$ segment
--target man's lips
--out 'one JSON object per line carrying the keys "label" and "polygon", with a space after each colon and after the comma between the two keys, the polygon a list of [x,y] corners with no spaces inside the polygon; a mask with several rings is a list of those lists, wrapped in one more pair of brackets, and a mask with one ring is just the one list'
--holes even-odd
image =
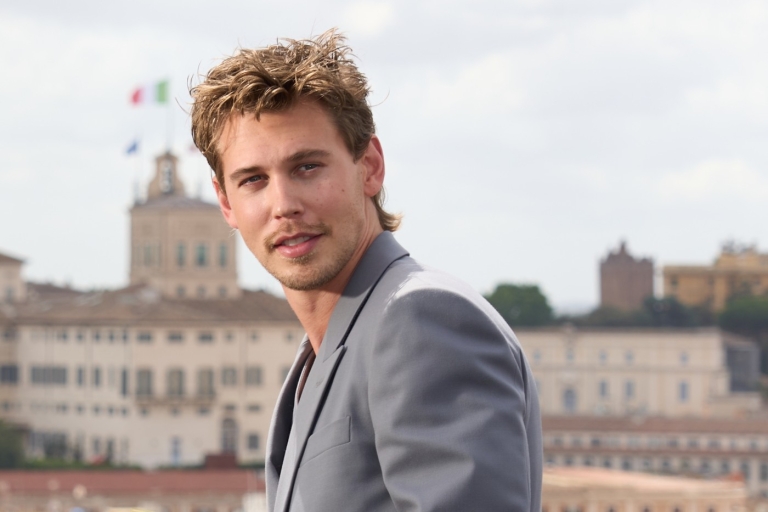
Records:
{"label": "man's lips", "polygon": [[303,256],[312,251],[320,238],[322,234],[299,233],[291,236],[283,236],[276,239],[273,248],[281,255],[288,258],[295,258]]}

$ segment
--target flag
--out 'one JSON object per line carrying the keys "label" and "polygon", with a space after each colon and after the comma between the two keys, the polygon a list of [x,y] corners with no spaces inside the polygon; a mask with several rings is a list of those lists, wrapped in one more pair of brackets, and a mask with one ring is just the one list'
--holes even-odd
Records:
{"label": "flag", "polygon": [[139,148],[139,142],[138,140],[134,140],[128,147],[126,150],[126,155],[131,155],[137,153]]}
{"label": "flag", "polygon": [[139,86],[132,91],[130,97],[130,103],[134,106],[152,102],[150,103],[164,104],[169,102],[169,80],[163,80],[150,85]]}

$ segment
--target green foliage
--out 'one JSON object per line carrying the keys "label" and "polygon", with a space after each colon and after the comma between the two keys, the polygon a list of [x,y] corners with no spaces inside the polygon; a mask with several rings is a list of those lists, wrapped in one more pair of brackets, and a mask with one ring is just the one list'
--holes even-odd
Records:
{"label": "green foliage", "polygon": [[23,440],[20,433],[9,425],[0,420],[0,468],[7,469],[20,467],[24,461],[24,455]]}
{"label": "green foliage", "polygon": [[722,329],[754,339],[760,347],[760,366],[762,374],[768,374],[768,296],[759,296],[737,295],[732,298],[718,317],[718,324]]}
{"label": "green foliage", "polygon": [[486,298],[491,304],[512,327],[523,326],[540,326],[550,324],[553,319],[553,312],[546,298],[537,285],[518,285],[502,283],[498,285],[494,291]]}
{"label": "green foliage", "polygon": [[577,325],[585,326],[614,327],[660,327],[679,328],[703,326],[712,324],[712,316],[704,310],[686,307],[674,298],[670,297],[659,299],[649,297],[645,299],[641,309],[633,311],[624,311],[611,308],[598,308],[584,316],[567,319]]}
{"label": "green foliage", "polygon": [[723,329],[748,335],[758,337],[764,331],[768,331],[768,296],[740,296],[729,301],[724,310],[719,317],[719,324]]}

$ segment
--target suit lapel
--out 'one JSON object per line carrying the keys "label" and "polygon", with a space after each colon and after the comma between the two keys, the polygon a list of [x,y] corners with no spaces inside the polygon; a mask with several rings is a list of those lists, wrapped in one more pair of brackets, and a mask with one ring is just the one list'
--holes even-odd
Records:
{"label": "suit lapel", "polygon": [[288,509],[297,471],[309,436],[313,430],[338,365],[346,348],[344,344],[349,333],[371,292],[389,266],[396,260],[409,254],[395,240],[391,233],[385,232],[377,237],[362,258],[334,309],[317,358],[306,382],[295,416],[289,447],[282,470],[274,507],[267,510],[278,512],[284,512]]}
{"label": "suit lapel", "polygon": [[272,417],[268,435],[268,439],[265,462],[265,476],[268,507],[269,512],[274,509],[276,489],[283,465],[293,418],[296,391],[303,367],[312,348],[306,335],[300,345],[296,357],[279,394],[275,410]]}

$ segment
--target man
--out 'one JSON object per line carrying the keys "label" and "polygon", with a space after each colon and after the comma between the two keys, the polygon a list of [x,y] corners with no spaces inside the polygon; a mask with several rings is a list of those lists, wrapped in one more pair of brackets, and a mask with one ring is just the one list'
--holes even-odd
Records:
{"label": "man", "polygon": [[540,420],[534,381],[519,345],[508,326],[483,298],[463,283],[414,261],[392,236],[401,219],[383,210],[384,157],[367,101],[368,87],[340,36],[332,30],[310,41],[289,41],[257,50],[242,50],[211,70],[200,85],[193,88],[192,129],[194,139],[215,172],[214,184],[225,220],[240,233],[255,257],[282,284],[286,297],[307,333],[279,397],[268,440],[265,468],[269,511],[383,512],[388,511],[539,511],[542,463]]}

